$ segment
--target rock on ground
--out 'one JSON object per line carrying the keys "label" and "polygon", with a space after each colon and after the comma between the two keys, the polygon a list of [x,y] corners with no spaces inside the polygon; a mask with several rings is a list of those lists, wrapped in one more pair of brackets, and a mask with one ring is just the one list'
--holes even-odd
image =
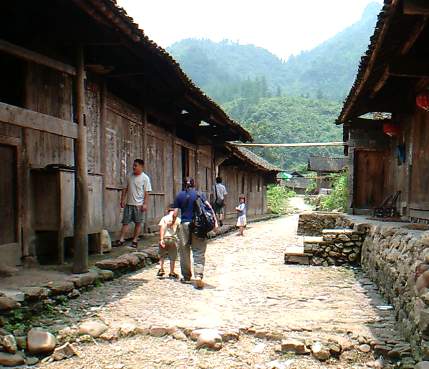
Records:
{"label": "rock on ground", "polygon": [[1,352],[0,353],[0,365],[7,367],[13,367],[21,365],[25,363],[24,357],[22,355],[18,354],[12,354]]}
{"label": "rock on ground", "polygon": [[56,345],[56,339],[54,335],[47,331],[40,328],[33,328],[28,332],[27,339],[27,347],[28,351],[32,354],[47,354],[51,353],[54,349]]}
{"label": "rock on ground", "polygon": [[108,326],[103,323],[99,321],[86,321],[79,326],[79,334],[83,335],[87,334],[91,336],[92,337],[96,338],[103,334],[108,328]]}

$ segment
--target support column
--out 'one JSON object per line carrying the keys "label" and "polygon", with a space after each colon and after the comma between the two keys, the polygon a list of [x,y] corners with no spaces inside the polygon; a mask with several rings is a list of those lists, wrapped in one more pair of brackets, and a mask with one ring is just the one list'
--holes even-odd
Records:
{"label": "support column", "polygon": [[79,45],[77,53],[76,98],[76,114],[78,126],[78,136],[75,142],[75,165],[76,169],[75,180],[75,211],[74,234],[74,250],[73,273],[84,273],[88,271],[88,211],[89,203],[88,196],[87,151],[87,142],[85,122],[85,88],[84,81],[85,77],[84,64],[84,56],[83,47]]}
{"label": "support column", "polygon": [[[37,262],[36,258],[35,241],[35,236],[32,225],[32,219],[31,188],[30,158],[28,150],[31,137],[31,130],[27,128],[22,128],[22,165],[20,166],[21,178],[20,195],[21,199],[20,203],[22,227],[21,239],[22,245],[22,261],[24,266],[30,266]],[[27,62],[26,67],[24,107],[28,109],[33,110],[33,105],[32,96],[30,91],[32,72],[30,62]]]}

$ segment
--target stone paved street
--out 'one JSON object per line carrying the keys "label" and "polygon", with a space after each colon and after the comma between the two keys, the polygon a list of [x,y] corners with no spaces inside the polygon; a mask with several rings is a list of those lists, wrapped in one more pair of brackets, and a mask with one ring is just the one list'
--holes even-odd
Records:
{"label": "stone paved street", "polygon": [[374,285],[357,270],[331,267],[290,266],[283,263],[283,255],[286,246],[302,244],[302,239],[296,235],[297,215],[261,223],[251,224],[243,239],[233,234],[210,241],[207,254],[206,287],[203,291],[168,279],[157,279],[155,266],[122,277],[84,294],[71,302],[65,316],[70,326],[86,319],[100,319],[113,329],[127,323],[132,323],[143,329],[153,327],[178,327],[186,331],[197,328],[242,329],[239,342],[229,342],[219,351],[196,350],[194,342],[166,337],[154,337],[142,334],[109,342],[100,341],[78,345],[80,357],[43,365],[47,368],[202,368],[265,368],[274,367],[297,368],[362,368],[374,358],[357,350],[344,353],[340,360],[321,363],[309,356],[293,356],[276,353],[275,346],[279,337],[319,340],[350,339],[361,343],[379,340],[396,343],[393,312],[380,310],[377,306],[386,304],[377,293]]}

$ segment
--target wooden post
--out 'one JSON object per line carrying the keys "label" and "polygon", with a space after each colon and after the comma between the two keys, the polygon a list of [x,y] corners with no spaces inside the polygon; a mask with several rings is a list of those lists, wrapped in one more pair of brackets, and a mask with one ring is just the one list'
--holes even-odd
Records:
{"label": "wooden post", "polygon": [[[24,265],[30,265],[36,261],[35,236],[32,225],[31,198],[31,186],[30,167],[29,146],[31,139],[31,130],[24,128],[23,131],[23,139],[22,158],[23,160],[21,168],[21,184],[20,188],[21,204],[22,238],[21,237],[22,247],[22,260]],[[26,70],[25,85],[24,89],[25,93],[24,104],[26,109],[32,109],[32,97],[30,91],[32,73],[32,69],[29,61],[26,65]]]}
{"label": "wooden post", "polygon": [[76,112],[78,127],[78,136],[75,142],[75,165],[76,169],[75,180],[75,205],[74,240],[74,252],[73,273],[84,273],[88,271],[88,206],[89,208],[88,193],[87,164],[87,143],[85,121],[85,90],[84,79],[85,79],[83,46],[79,46],[77,52],[76,98]]}

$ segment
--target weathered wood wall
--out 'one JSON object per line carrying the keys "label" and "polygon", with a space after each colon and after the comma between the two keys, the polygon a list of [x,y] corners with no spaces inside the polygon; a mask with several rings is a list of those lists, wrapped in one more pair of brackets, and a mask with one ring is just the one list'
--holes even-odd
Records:
{"label": "weathered wood wall", "polygon": [[232,218],[236,216],[235,208],[239,202],[239,197],[242,193],[246,196],[247,202],[247,214],[250,216],[263,214],[267,212],[267,203],[266,194],[267,186],[265,177],[262,173],[244,170],[234,166],[229,166],[221,165],[219,168],[219,174],[222,178],[228,192],[226,203],[226,213],[227,217]]}
{"label": "weathered wood wall", "polygon": [[[385,135],[382,141],[376,136],[368,136],[367,142],[356,147],[352,147],[350,151],[352,155],[354,164],[351,176],[353,185],[353,205],[355,209],[377,207],[388,196],[400,191],[400,195],[396,204],[402,216],[421,219],[429,220],[429,145],[429,118],[424,111],[417,110],[411,114],[397,114],[393,118],[401,127],[399,136],[389,138]],[[398,145],[403,145],[405,150],[405,161],[398,160]],[[360,134],[351,137],[351,143],[362,141],[362,132],[355,132]]]}

